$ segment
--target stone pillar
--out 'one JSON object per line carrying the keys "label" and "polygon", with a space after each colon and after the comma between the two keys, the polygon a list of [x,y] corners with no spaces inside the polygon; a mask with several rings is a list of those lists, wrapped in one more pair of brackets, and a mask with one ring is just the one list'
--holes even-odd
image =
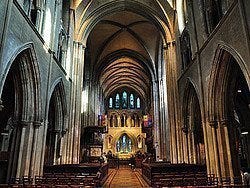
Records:
{"label": "stone pillar", "polygon": [[117,117],[117,121],[118,125],[116,126],[121,127],[121,118],[119,114]]}
{"label": "stone pillar", "polygon": [[33,123],[34,122],[22,120],[24,121],[21,121],[19,126],[23,127],[21,129],[20,145],[19,150],[17,168],[16,177],[19,178],[23,176],[29,176],[30,164],[31,158],[31,154],[33,142],[33,136],[34,130],[32,125]]}
{"label": "stone pillar", "polygon": [[202,123],[203,133],[204,138],[205,152],[206,161],[207,171],[208,174],[212,174],[211,166],[210,161],[211,161],[210,158],[213,158],[213,152],[212,154],[213,148],[212,150],[211,145],[212,139],[211,141],[212,135],[211,137],[210,135],[208,139],[209,132],[209,128],[210,129],[212,128],[208,125],[207,125],[205,121],[200,122]]}
{"label": "stone pillar", "polygon": [[58,164],[57,161],[57,155],[56,157],[57,153],[57,145],[58,139],[60,132],[60,130],[54,130],[53,132],[55,135],[55,139],[54,143],[55,141],[54,146],[54,154],[53,161],[53,165],[57,165]]}
{"label": "stone pillar", "polygon": [[72,108],[73,112],[72,117],[73,121],[71,121],[71,139],[70,138],[71,143],[70,152],[72,153],[70,158],[72,163],[79,163],[80,147],[81,126],[81,100],[83,80],[84,56],[85,47],[80,43],[78,42],[74,42],[74,60],[73,62],[75,66],[74,69],[73,85],[72,86],[73,93],[72,98],[71,100],[74,101]]}
{"label": "stone pillar", "polygon": [[176,69],[176,50],[175,41],[172,42],[169,42],[164,48],[164,56],[166,64],[167,85],[168,110],[169,122],[169,129],[171,139],[170,142],[171,150],[170,148],[171,153],[170,154],[172,163],[176,163],[181,160],[181,156],[179,155],[181,152],[181,143],[180,145],[181,140],[179,140],[180,136],[178,125],[179,127],[179,115],[178,106],[179,106],[178,102],[177,83],[177,79],[176,74],[177,76]]}
{"label": "stone pillar", "polygon": [[38,140],[40,139],[42,140],[39,134],[38,134],[40,126],[41,128],[42,123],[37,121],[34,121],[33,124],[34,130],[34,134],[32,135],[34,135],[32,151],[31,156],[31,160],[30,165],[31,163],[30,172],[29,176],[34,177],[37,175],[39,175],[36,171],[35,169],[40,168],[40,164],[37,160],[36,162],[37,155],[41,155],[41,153],[40,153],[38,148],[39,148]]}
{"label": "stone pillar", "polygon": [[221,178],[221,171],[220,162],[219,151],[217,137],[217,121],[210,121],[209,123],[212,129],[212,137],[213,145],[214,161],[215,171],[214,173],[216,177]]}
{"label": "stone pillar", "polygon": [[37,7],[37,15],[36,26],[39,33],[41,33],[43,18],[42,19],[43,15],[42,7]]}
{"label": "stone pillar", "polygon": [[132,116],[128,115],[127,122],[127,126],[130,127],[131,127],[131,117]]}
{"label": "stone pillar", "polygon": [[232,165],[231,148],[234,146],[230,146],[229,140],[228,127],[229,123],[228,120],[224,119],[223,119],[218,122],[219,123],[217,131],[221,134],[218,134],[217,136],[219,141],[219,150],[221,169],[221,176],[224,177],[231,177],[233,181],[234,174]]}
{"label": "stone pillar", "polygon": [[197,155],[197,153],[194,137],[194,133],[192,130],[191,135],[192,144],[191,142],[192,149],[192,162],[193,164],[197,164],[197,157],[196,159]]}
{"label": "stone pillar", "polygon": [[61,156],[62,156],[61,159],[62,157],[61,162],[62,164],[66,164],[67,160],[67,152],[66,154],[67,150],[67,139],[68,135],[67,132],[68,134],[68,129],[64,129],[62,132],[62,136],[61,140],[62,138],[61,145],[62,145]]}
{"label": "stone pillar", "polygon": [[187,140],[188,134],[187,136],[188,132],[188,131],[186,127],[185,127],[182,129],[183,133],[183,138],[182,136],[183,140],[182,138],[183,142],[183,159],[185,163],[189,163],[189,159],[188,146],[188,138]]}
{"label": "stone pillar", "polygon": [[153,98],[154,104],[153,102],[154,106],[154,126],[153,128],[154,142],[156,157],[156,161],[158,158],[157,156],[161,156],[159,145],[160,141],[161,141],[160,139],[160,135],[159,118],[159,106],[158,83],[157,81],[153,81]]}
{"label": "stone pillar", "polygon": [[230,145],[229,136],[228,130],[229,124],[230,122],[226,119],[224,119],[220,121],[221,124],[224,129],[225,138],[225,142],[227,157],[227,162],[226,160],[227,164],[229,173],[228,171],[228,173],[233,183],[234,174],[232,162],[233,161],[232,158],[231,151],[233,150],[230,148],[234,146]]}

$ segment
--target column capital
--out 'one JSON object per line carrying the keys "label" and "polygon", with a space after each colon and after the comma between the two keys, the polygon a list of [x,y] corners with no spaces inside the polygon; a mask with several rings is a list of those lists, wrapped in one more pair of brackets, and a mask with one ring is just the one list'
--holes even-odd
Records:
{"label": "column capital", "polygon": [[219,123],[215,120],[211,120],[210,122],[209,120],[209,125],[214,128],[217,128],[218,124]]}
{"label": "column capital", "polygon": [[22,127],[26,127],[31,125],[33,122],[28,120],[22,120],[19,122]]}
{"label": "column capital", "polygon": [[164,44],[163,46],[163,50],[167,50],[168,48],[168,44]]}
{"label": "column capital", "polygon": [[51,132],[58,134],[61,132],[59,129],[58,129],[56,129]]}
{"label": "column capital", "polygon": [[167,42],[167,43],[163,45],[163,49],[165,50],[169,50],[167,49],[171,46],[175,46],[176,45],[176,41],[169,41],[171,42]]}
{"label": "column capital", "polygon": [[80,41],[73,41],[74,43],[75,44],[83,47],[82,48],[84,51],[86,47],[86,45],[84,44]]}
{"label": "column capital", "polygon": [[42,126],[42,122],[40,121],[34,121],[33,124],[34,128],[37,129],[41,126]]}
{"label": "column capital", "polygon": [[223,127],[227,127],[227,126],[229,122],[229,120],[227,119],[223,119],[221,120],[220,121],[220,125]]}
{"label": "column capital", "polygon": [[64,129],[62,132],[62,136],[64,136],[68,131],[68,129]]}
{"label": "column capital", "polygon": [[0,111],[2,111],[4,107],[3,104],[3,102],[0,98]]}
{"label": "column capital", "polygon": [[188,132],[188,128],[186,127],[182,127],[182,129],[183,133],[187,134]]}

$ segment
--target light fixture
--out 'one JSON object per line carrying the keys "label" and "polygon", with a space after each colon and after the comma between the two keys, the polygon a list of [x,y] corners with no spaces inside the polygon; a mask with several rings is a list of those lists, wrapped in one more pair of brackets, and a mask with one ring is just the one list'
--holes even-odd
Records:
{"label": "light fixture", "polygon": [[244,127],[242,127],[241,130],[241,135],[247,135],[248,134],[248,130]]}
{"label": "light fixture", "polygon": [[247,135],[248,133],[248,131],[245,131],[240,133],[243,135]]}
{"label": "light fixture", "polygon": [[239,89],[236,91],[239,93],[243,92]]}

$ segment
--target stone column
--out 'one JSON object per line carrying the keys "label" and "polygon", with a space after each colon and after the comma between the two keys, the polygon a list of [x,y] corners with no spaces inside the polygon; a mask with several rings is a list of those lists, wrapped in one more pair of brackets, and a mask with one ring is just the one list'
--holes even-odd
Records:
{"label": "stone column", "polygon": [[155,150],[156,154],[156,161],[158,158],[157,156],[161,156],[159,145],[160,141],[161,141],[160,139],[160,135],[159,118],[159,104],[158,85],[158,81],[153,81],[153,92],[154,110],[153,108],[154,112],[154,125],[153,129],[154,141]]}
{"label": "stone column", "polygon": [[55,134],[54,149],[54,150],[53,165],[57,165],[58,164],[57,161],[57,155],[56,157],[57,151],[57,145],[58,139],[60,132],[60,130],[55,130],[54,129],[53,134]]}
{"label": "stone column", "polygon": [[171,140],[170,142],[171,148],[171,152],[170,154],[171,158],[171,162],[176,163],[181,160],[181,156],[179,155],[181,152],[181,146],[179,138],[180,139],[178,126],[180,126],[179,123],[179,116],[178,105],[179,107],[178,100],[177,86],[176,69],[176,50],[175,41],[171,42],[170,42],[164,47],[166,67],[167,82],[168,100],[168,108],[169,124]]}
{"label": "stone column", "polygon": [[192,144],[191,142],[192,151],[192,162],[193,164],[197,164],[197,157],[196,159],[197,154],[195,142],[194,137],[194,133],[192,130],[191,135]]}
{"label": "stone column", "polygon": [[121,118],[119,114],[117,117],[117,119],[118,125],[116,126],[121,127]]}
{"label": "stone column", "polygon": [[206,160],[207,170],[208,174],[212,174],[216,171],[214,159],[214,149],[213,144],[212,127],[211,127],[209,122],[205,122],[204,124],[203,122],[203,129],[205,146]]}
{"label": "stone column", "polygon": [[34,131],[33,138],[34,136],[33,143],[32,151],[31,156],[31,161],[30,165],[31,164],[29,176],[34,177],[37,175],[39,175],[36,171],[35,169],[40,168],[40,163],[36,161],[37,155],[41,155],[41,154],[38,149],[38,142],[39,144],[38,140],[42,138],[38,135],[39,129],[41,127],[42,123],[38,121],[34,121],[33,123]]}
{"label": "stone column", "polygon": [[24,176],[29,176],[30,164],[31,158],[31,154],[33,142],[33,136],[34,130],[32,124],[34,123],[31,121],[22,120],[19,126],[22,126],[21,131],[20,144],[18,158],[17,168],[16,177],[18,178]]}
{"label": "stone column", "polygon": [[85,48],[82,44],[78,42],[74,42],[74,60],[73,62],[75,66],[74,73],[72,91],[73,89],[72,101],[73,99],[74,103],[72,107],[73,113],[71,118],[75,120],[72,121],[71,128],[71,141],[71,145],[72,144],[70,152],[72,153],[71,157],[72,163],[79,163],[80,147],[81,126],[81,98],[83,81],[84,55]]}
{"label": "stone column", "polygon": [[62,132],[62,136],[61,140],[62,138],[61,145],[62,145],[61,156],[62,156],[61,159],[62,157],[61,162],[62,164],[66,164],[67,160],[66,155],[67,157],[67,139],[68,135],[67,132],[68,134],[68,129],[64,129]]}
{"label": "stone column", "polygon": [[43,12],[41,7],[37,7],[37,15],[36,26],[39,33],[41,33],[42,23],[43,19],[42,18],[43,14],[42,16]]}
{"label": "stone column", "polygon": [[[219,121],[218,131],[219,129],[220,131],[220,136],[218,133],[218,139],[219,139],[221,143],[219,146],[220,155],[221,159],[221,173],[222,177],[231,177],[232,181],[234,176],[234,175],[232,163],[231,151],[231,147],[233,147],[234,146],[230,146],[228,130],[229,121],[227,119],[223,119]],[[223,168],[222,166],[223,164]]]}
{"label": "stone column", "polygon": [[187,136],[187,140],[188,154],[188,160],[191,165],[192,161],[192,143],[190,130],[188,130]]}
{"label": "stone column", "polygon": [[214,161],[215,171],[214,173],[216,177],[221,178],[221,171],[220,162],[219,151],[217,137],[217,130],[218,126],[217,125],[217,121],[210,121],[209,123],[212,129],[212,135],[213,145]]}
{"label": "stone column", "polygon": [[183,140],[182,138],[183,142],[183,156],[184,154],[183,159],[185,163],[189,163],[189,159],[188,146],[188,138],[187,140],[188,136],[188,131],[186,127],[185,127],[182,129],[183,133],[183,138],[182,136]]}

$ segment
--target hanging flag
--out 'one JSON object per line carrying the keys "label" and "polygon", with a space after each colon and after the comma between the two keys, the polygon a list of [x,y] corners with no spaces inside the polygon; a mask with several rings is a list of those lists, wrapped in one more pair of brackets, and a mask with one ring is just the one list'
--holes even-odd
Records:
{"label": "hanging flag", "polygon": [[152,117],[149,113],[148,115],[144,115],[143,118],[143,123],[144,127],[151,127],[153,122],[152,121]]}
{"label": "hanging flag", "polygon": [[148,116],[146,115],[143,116],[143,121],[144,127],[148,127]]}
{"label": "hanging flag", "polygon": [[102,119],[102,126],[107,126],[107,115],[103,114],[102,117],[101,121]]}

